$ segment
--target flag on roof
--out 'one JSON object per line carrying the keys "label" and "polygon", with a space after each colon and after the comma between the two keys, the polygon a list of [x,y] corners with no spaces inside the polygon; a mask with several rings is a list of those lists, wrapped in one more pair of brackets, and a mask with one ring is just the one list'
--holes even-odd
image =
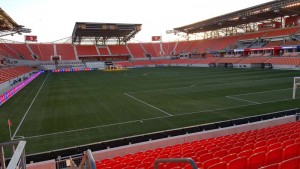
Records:
{"label": "flag on roof", "polygon": [[161,36],[152,36],[152,41],[160,41],[161,40]]}

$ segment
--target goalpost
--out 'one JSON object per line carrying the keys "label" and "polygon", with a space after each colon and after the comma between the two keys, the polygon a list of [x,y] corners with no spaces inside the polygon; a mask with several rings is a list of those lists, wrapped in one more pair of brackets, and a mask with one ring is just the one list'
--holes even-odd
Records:
{"label": "goalpost", "polygon": [[122,65],[110,65],[109,67],[108,65],[108,70],[123,70],[123,69]]}
{"label": "goalpost", "polygon": [[297,87],[300,87],[300,77],[294,77],[293,90],[293,99],[297,98],[296,97],[296,91]]}

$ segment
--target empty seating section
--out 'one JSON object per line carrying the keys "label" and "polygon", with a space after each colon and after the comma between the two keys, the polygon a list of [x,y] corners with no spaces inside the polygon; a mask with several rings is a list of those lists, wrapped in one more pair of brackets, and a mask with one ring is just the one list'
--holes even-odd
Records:
{"label": "empty seating section", "polygon": [[133,56],[133,58],[145,58],[144,52],[145,54],[145,52],[140,43],[131,43],[127,45],[129,46],[128,47],[130,51]]}
{"label": "empty seating section", "polygon": [[8,45],[4,43],[0,43],[0,48],[3,49],[1,50],[6,52],[2,52],[8,54],[6,56],[11,58],[20,59],[21,59],[15,51],[14,52],[12,48],[11,50],[11,48],[7,46]]}
{"label": "empty seating section", "polygon": [[234,64],[238,63],[242,60],[244,59],[242,58],[221,58],[221,59],[216,62],[219,63],[230,63]]}
{"label": "empty seating section", "polygon": [[164,52],[164,56],[170,56],[174,50],[175,48],[176,42],[164,42],[166,43],[162,43],[162,47]]}
{"label": "empty seating section", "polygon": [[281,46],[279,45],[283,44],[283,41],[273,41],[275,42],[270,42],[264,46],[265,48],[272,47]]}
{"label": "empty seating section", "polygon": [[268,63],[270,63],[274,65],[300,65],[300,58],[296,57],[272,57],[274,58],[270,58],[268,61]]}
{"label": "empty seating section", "polygon": [[286,36],[294,34],[299,28],[300,27],[294,27],[290,28],[286,28],[273,30],[267,32],[264,37],[268,38],[269,37],[284,36]]}
{"label": "empty seating section", "polygon": [[74,51],[74,47],[70,44],[56,44],[56,47],[57,55],[61,56],[61,59],[64,60],[76,60],[75,52]]}
{"label": "empty seating section", "polygon": [[6,68],[0,69],[0,83],[2,83],[6,81],[8,81],[14,78],[30,72],[34,70],[32,68],[24,67],[9,67],[11,68]]}
{"label": "empty seating section", "polygon": [[[154,149],[143,152],[139,152],[132,154],[128,154],[122,157],[118,156],[111,159],[105,159],[96,162],[97,168],[105,169],[112,168],[118,168],[122,166],[133,168],[154,168],[153,166],[155,159],[162,158],[179,158],[183,157],[192,158],[196,163],[199,168],[206,169],[256,169],[261,167],[264,168],[288,169],[299,168],[300,162],[300,122],[294,122],[285,124],[256,130],[248,131],[220,137],[201,140]],[[182,163],[166,163],[158,165],[160,169],[179,168],[191,168],[188,164]]]}
{"label": "empty seating section", "polygon": [[153,47],[157,55],[158,56],[162,56],[161,53],[162,49],[161,51],[161,44],[159,43],[153,43]]}
{"label": "empty seating section", "polygon": [[154,44],[152,43],[141,43],[141,44],[145,50],[146,52],[147,53],[151,55],[152,57],[156,57],[159,56],[159,52],[158,50],[158,54],[154,47]]}
{"label": "empty seating section", "polygon": [[97,49],[96,51],[96,46],[94,45],[78,45],[77,47],[76,45],[77,55],[80,56],[97,56],[98,54]]}
{"label": "empty seating section", "polygon": [[18,54],[19,58],[21,58],[27,60],[34,60],[33,56],[32,58],[32,54],[29,50],[26,44],[13,44],[7,43],[6,45]]}
{"label": "empty seating section", "polygon": [[267,32],[258,32],[254,33],[249,33],[242,35],[240,39],[238,40],[242,40],[255,39],[263,37],[266,33]]}
{"label": "empty seating section", "polygon": [[[129,55],[129,53],[125,45],[110,45],[108,46],[112,55]],[[100,53],[102,56],[101,50]],[[99,48],[97,49],[101,49],[103,48]]]}
{"label": "empty seating section", "polygon": [[143,60],[139,61],[133,61],[131,62],[132,66],[141,66],[154,65],[154,63],[150,60]]}
{"label": "empty seating section", "polygon": [[42,57],[40,46],[39,48],[38,44],[28,44],[29,49],[30,48],[34,55],[36,55],[37,59],[42,61],[46,61],[48,59],[45,59],[47,58],[43,59],[43,55]]}
{"label": "empty seating section", "polygon": [[281,46],[288,46],[295,45],[299,45],[300,43],[299,41],[286,41],[282,43]]}
{"label": "empty seating section", "polygon": [[188,46],[188,42],[186,41],[179,41],[181,42],[177,42],[177,45],[175,49],[175,55],[178,55],[183,53],[187,53],[186,48]]}
{"label": "empty seating section", "polygon": [[107,47],[98,47],[98,52],[99,50],[100,55],[110,55],[110,52],[109,52]]}
{"label": "empty seating section", "polygon": [[209,40],[212,42],[210,42],[211,46],[209,47],[211,51],[212,50],[223,50],[231,45],[236,43],[236,41],[241,37],[239,36],[233,36],[229,37],[225,37],[216,39]]}
{"label": "empty seating section", "polygon": [[244,64],[259,63],[264,63],[269,61],[266,61],[270,58],[267,57],[248,57],[244,59],[239,62],[239,64]]}
{"label": "empty seating section", "polygon": [[[51,58],[51,56],[54,56],[54,48],[53,44],[37,44],[37,47],[38,48],[37,52],[38,52],[41,54],[39,55],[38,56],[35,52],[34,50],[34,52],[37,56],[38,58],[38,60],[45,61],[53,60]],[[34,44],[30,45],[32,44],[29,45],[31,49],[32,46],[35,46],[36,44]]]}
{"label": "empty seating section", "polygon": [[208,58],[202,59],[197,60],[194,64],[206,64],[215,63],[219,60],[221,59],[218,57],[206,57]]}

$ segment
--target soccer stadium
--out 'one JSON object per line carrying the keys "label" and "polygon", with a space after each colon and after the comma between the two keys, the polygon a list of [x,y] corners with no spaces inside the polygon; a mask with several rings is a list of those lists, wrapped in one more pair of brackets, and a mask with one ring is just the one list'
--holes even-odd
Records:
{"label": "soccer stadium", "polygon": [[[139,42],[133,41],[146,26],[142,23],[86,22],[74,22],[68,38],[52,42],[38,42],[38,36],[32,33],[31,25],[19,25],[4,8],[0,10],[0,126],[0,169],[199,169],[300,169],[300,0],[273,0],[177,27],[170,30],[165,30],[168,35],[181,38],[178,40],[164,41],[161,35],[147,35],[152,38],[147,42]],[[25,37],[23,42],[10,40],[14,35]]]}

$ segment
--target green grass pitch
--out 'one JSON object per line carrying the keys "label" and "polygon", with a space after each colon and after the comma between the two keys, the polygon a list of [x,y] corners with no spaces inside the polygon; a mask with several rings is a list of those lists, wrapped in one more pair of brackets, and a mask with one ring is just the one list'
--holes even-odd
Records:
{"label": "green grass pitch", "polygon": [[292,89],[293,77],[298,76],[300,71],[276,70],[205,68],[170,67],[166,68],[154,68],[132,69],[126,71],[112,72],[94,71],[90,72],[46,73],[41,75],[18,93],[0,108],[0,142],[9,141],[7,118],[13,122],[12,129],[12,134],[18,137],[23,136],[27,141],[26,153],[28,154],[75,146],[135,135],[195,125],[224,120],[266,113],[300,107],[299,99],[292,100]]}

